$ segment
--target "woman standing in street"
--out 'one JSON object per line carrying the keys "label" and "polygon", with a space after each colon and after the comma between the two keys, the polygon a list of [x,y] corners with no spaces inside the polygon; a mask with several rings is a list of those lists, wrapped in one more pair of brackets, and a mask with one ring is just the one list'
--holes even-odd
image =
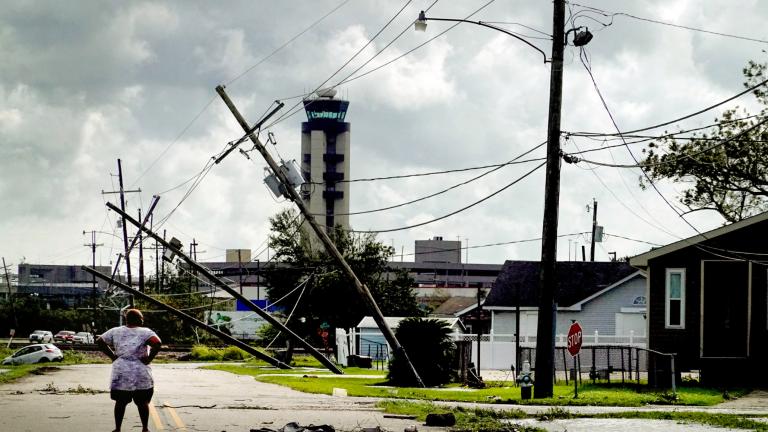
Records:
{"label": "woman standing in street", "polygon": [[112,359],[112,368],[110,389],[111,399],[115,401],[114,413],[115,425],[115,432],[120,431],[126,407],[132,400],[136,404],[142,424],[142,432],[148,431],[149,404],[153,395],[154,387],[153,379],[149,365],[158,353],[161,345],[161,341],[154,331],[143,326],[143,314],[137,309],[128,309],[125,314],[126,325],[112,328],[100,336],[96,342],[102,352]]}

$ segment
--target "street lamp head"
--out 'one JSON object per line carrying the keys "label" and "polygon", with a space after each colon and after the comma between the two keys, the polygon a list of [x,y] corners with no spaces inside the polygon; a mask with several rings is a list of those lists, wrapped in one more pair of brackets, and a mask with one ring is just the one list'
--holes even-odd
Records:
{"label": "street lamp head", "polygon": [[414,25],[414,29],[417,31],[426,31],[427,25],[427,20],[424,11],[420,11],[418,19],[415,21]]}

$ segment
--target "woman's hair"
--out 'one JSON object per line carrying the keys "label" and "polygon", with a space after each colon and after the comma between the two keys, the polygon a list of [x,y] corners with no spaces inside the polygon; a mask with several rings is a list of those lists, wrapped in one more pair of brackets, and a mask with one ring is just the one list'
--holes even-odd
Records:
{"label": "woman's hair", "polygon": [[126,321],[127,325],[139,326],[143,324],[143,316],[139,309],[128,309],[125,313]]}

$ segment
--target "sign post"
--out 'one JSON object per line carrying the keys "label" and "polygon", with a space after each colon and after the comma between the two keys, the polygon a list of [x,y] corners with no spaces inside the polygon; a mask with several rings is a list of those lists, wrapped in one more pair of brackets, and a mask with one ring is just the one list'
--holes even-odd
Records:
{"label": "sign post", "polygon": [[574,371],[576,375],[573,380],[574,384],[575,398],[578,398],[578,378],[581,372],[577,370],[577,357],[579,354],[582,344],[582,328],[578,322],[574,321],[570,326],[567,337],[567,349],[573,358],[574,364]]}

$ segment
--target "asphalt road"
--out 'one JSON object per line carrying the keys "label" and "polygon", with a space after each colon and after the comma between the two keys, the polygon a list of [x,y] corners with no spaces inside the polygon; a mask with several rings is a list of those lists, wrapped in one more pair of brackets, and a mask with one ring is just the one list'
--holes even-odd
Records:
{"label": "asphalt road", "polygon": [[[305,425],[329,424],[340,430],[359,430],[363,428],[380,426],[392,431],[403,431],[405,427],[417,423],[411,420],[384,418],[382,412],[376,409],[374,400],[306,394],[280,386],[258,382],[251,377],[235,375],[225,372],[198,369],[196,364],[175,363],[152,365],[156,385],[149,427],[154,431],[210,431],[247,432],[252,428],[266,427],[277,429],[292,421]],[[0,386],[0,429],[11,431],[108,431],[113,429],[112,404],[108,392],[110,365],[79,365],[62,367],[42,375],[33,375],[13,383]],[[141,430],[136,408],[132,405],[127,408],[123,431]],[[418,431],[437,431],[445,429],[426,427],[418,423]],[[87,390],[94,390],[99,393],[92,394]]]}
{"label": "asphalt road", "polygon": [[[264,427],[277,429],[292,421],[305,425],[328,424],[341,431],[357,431],[378,426],[390,431],[401,431],[415,423],[420,431],[440,431],[445,429],[427,427],[413,420],[383,418],[384,414],[375,408],[376,399],[307,394],[272,384],[260,383],[251,377],[236,375],[225,372],[198,369],[199,364],[170,363],[153,365],[156,389],[151,412],[150,429],[154,431],[210,431],[247,432],[251,429]],[[41,375],[32,375],[16,382],[0,386],[0,431],[108,431],[113,429],[112,404],[108,392],[110,364],[57,367]],[[623,431],[713,432],[726,430],[699,425],[687,425],[666,421],[573,419],[550,422],[524,421],[552,431],[586,432],[594,430]],[[706,411],[716,413],[740,413],[765,416],[768,411],[768,392],[755,392],[749,396],[714,407],[677,407],[665,406],[630,408],[636,410]],[[128,406],[123,431],[140,430],[138,416],[134,406]],[[486,409],[522,409],[530,413],[543,413],[550,407],[540,406],[484,405]],[[566,407],[570,411],[587,413],[629,410],[621,407]],[[478,404],[459,404],[470,408]]]}

